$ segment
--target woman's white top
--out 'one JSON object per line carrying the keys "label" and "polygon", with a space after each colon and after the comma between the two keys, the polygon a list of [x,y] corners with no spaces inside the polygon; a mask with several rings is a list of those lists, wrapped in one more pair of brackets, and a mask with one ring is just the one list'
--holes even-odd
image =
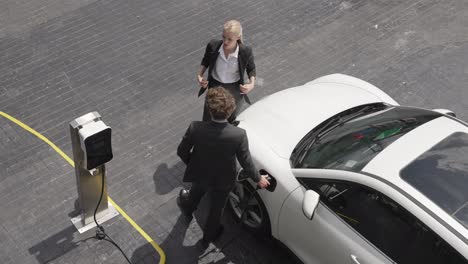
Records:
{"label": "woman's white top", "polygon": [[229,54],[227,59],[224,52],[223,45],[221,45],[217,59],[215,68],[212,74],[214,79],[222,83],[233,83],[239,81],[240,77],[238,63],[239,44],[237,45],[235,50],[233,53]]}

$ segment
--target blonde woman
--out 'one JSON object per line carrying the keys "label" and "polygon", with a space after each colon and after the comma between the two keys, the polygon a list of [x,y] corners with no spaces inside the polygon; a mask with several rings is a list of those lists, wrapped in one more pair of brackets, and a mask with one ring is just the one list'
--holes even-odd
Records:
{"label": "blonde woman", "polygon": [[[201,64],[200,69],[197,75],[197,80],[201,88],[199,93],[199,97],[207,88],[219,87],[223,87],[229,91],[234,97],[237,107],[228,119],[231,124],[236,119],[237,115],[241,109],[244,99],[250,104],[247,94],[254,88],[256,72],[253,53],[251,48],[243,44],[242,37],[242,28],[240,22],[235,20],[229,20],[223,26],[222,40],[211,40],[207,45]],[[205,105],[203,115],[203,121],[208,121],[210,118],[205,99]],[[208,70],[207,77],[203,78],[207,68]]]}

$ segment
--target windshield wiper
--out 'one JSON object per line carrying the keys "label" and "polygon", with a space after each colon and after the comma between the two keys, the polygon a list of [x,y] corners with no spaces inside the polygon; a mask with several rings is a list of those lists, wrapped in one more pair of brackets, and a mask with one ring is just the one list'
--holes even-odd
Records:
{"label": "windshield wiper", "polygon": [[347,115],[341,116],[334,118],[317,132],[316,136],[314,138],[311,143],[310,142],[308,147],[309,147],[315,143],[321,138],[336,128],[352,120],[362,116],[372,110],[374,110],[378,108],[382,108],[382,105],[368,105],[364,107],[355,112],[353,112]]}
{"label": "windshield wiper", "polygon": [[348,110],[343,113],[329,119],[325,124],[321,125],[319,129],[312,131],[316,135],[305,140],[298,149],[293,152],[292,157],[295,165],[304,158],[304,156],[307,152],[306,150],[316,143],[324,136],[338,127],[352,120],[362,116],[368,113],[377,109],[383,109],[388,106],[380,102],[368,105],[357,107],[353,109]]}
{"label": "windshield wiper", "polygon": [[308,139],[301,144],[298,148],[293,151],[292,156],[293,163],[295,164],[303,159],[306,152],[305,150],[309,148],[313,145],[322,133],[326,131],[329,131],[330,128],[335,127],[335,125],[340,123],[341,117],[337,116],[329,120],[317,130],[315,130],[316,136],[312,137],[308,137]]}
{"label": "windshield wiper", "polygon": [[[313,145],[317,137],[318,136],[312,137],[307,137],[306,135],[307,139],[305,141],[300,144],[297,148],[293,150],[293,152],[291,156],[294,163],[295,165],[298,160],[297,154],[304,153],[304,150],[308,148],[312,145]],[[313,131],[315,133],[320,133],[325,129],[329,127],[340,120],[340,119],[339,115],[329,120],[317,130]],[[299,160],[302,160],[303,156],[302,158],[301,156]]]}

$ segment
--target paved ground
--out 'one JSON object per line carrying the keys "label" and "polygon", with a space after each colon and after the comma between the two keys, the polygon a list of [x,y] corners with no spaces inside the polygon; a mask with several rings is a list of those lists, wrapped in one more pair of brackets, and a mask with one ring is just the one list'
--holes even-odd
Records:
{"label": "paved ground", "polygon": [[[114,160],[107,165],[109,194],[165,251],[169,263],[291,263],[291,256],[272,242],[259,239],[231,224],[225,237],[202,254],[195,245],[202,235],[197,222],[203,223],[203,212],[198,213],[190,225],[183,223],[174,199],[182,185],[181,178],[184,167],[175,154],[176,147],[189,122],[201,118],[202,101],[196,98],[195,76],[206,42],[221,35],[221,23],[230,18],[240,19],[245,29],[245,41],[254,48],[259,82],[251,96],[253,100],[294,85],[299,85],[322,75],[339,72],[355,76],[377,85],[401,103],[430,108],[449,108],[468,121],[468,3],[463,0],[288,0],[227,1],[203,0],[46,0],[24,1],[0,0],[0,110],[19,119],[51,140],[71,157],[71,143],[67,124],[78,116],[96,110],[113,129]],[[86,238],[93,234],[78,235],[70,221],[77,194],[73,168],[45,143],[4,118],[0,117],[0,259],[5,263],[126,263],[120,253],[109,243]],[[157,263],[160,257],[150,244],[120,215],[105,225],[108,232],[135,263]],[[226,214],[226,225],[233,222]]]}

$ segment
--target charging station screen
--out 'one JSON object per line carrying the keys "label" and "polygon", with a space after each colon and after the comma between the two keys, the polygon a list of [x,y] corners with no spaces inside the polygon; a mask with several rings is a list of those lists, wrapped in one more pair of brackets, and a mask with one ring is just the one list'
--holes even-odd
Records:
{"label": "charging station screen", "polygon": [[84,140],[84,144],[86,149],[86,154],[87,158],[86,169],[90,170],[109,161],[113,158],[111,143],[111,128],[108,128],[104,130],[89,137]]}

